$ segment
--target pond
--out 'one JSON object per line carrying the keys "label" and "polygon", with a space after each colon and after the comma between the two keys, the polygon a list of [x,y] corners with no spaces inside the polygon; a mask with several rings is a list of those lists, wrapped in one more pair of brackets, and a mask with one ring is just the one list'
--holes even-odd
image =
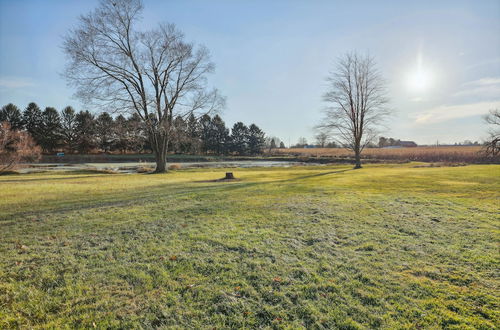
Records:
{"label": "pond", "polygon": [[[26,164],[18,171],[22,173],[30,173],[42,171],[67,171],[90,170],[107,170],[122,173],[135,173],[155,168],[155,162],[132,162],[112,163],[109,162],[105,163],[46,163]],[[264,167],[284,167],[310,165],[319,165],[312,163],[307,163],[292,161],[260,161],[245,160],[241,161],[225,161],[203,162],[193,162],[171,163],[167,163],[167,167],[173,165],[181,168],[241,168]]]}

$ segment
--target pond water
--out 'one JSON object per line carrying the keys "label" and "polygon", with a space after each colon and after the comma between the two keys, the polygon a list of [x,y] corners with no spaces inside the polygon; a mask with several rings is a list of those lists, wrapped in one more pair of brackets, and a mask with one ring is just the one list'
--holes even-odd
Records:
{"label": "pond water", "polygon": [[[20,169],[19,172],[24,173],[30,173],[42,171],[67,171],[90,170],[108,170],[123,173],[137,173],[140,168],[155,168],[155,162],[134,162],[112,163],[107,163],[82,163],[78,164],[68,163],[47,163],[27,164]],[[204,162],[167,163],[167,167],[173,165],[180,166],[180,168],[241,168],[264,167],[285,167],[307,165],[316,165],[318,164],[309,163],[282,161],[258,161],[246,160],[244,161],[226,161]]]}

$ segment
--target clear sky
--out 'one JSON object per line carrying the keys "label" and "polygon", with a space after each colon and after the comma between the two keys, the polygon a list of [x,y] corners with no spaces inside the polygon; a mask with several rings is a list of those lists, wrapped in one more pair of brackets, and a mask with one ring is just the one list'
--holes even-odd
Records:
{"label": "clear sky", "polygon": [[[302,136],[313,142],[313,127],[321,121],[323,105],[321,98],[325,90],[325,78],[339,55],[354,50],[374,56],[388,84],[391,107],[396,111],[383,135],[423,143],[473,141],[485,137],[486,127],[480,117],[490,109],[500,108],[500,0],[383,1],[255,0],[199,0],[165,1],[144,0],[144,27],[153,26],[160,22],[174,23],[185,33],[187,40],[202,43],[210,49],[217,70],[210,80],[227,98],[227,106],[221,115],[229,127],[236,121],[255,123],[270,135],[279,136],[287,145]],[[0,0],[0,104],[13,103],[24,109],[29,102],[34,101],[42,107],[51,106],[61,109],[67,105],[83,108],[61,75],[66,62],[61,49],[62,39],[68,29],[76,24],[78,15],[86,13],[97,6],[97,0]]]}

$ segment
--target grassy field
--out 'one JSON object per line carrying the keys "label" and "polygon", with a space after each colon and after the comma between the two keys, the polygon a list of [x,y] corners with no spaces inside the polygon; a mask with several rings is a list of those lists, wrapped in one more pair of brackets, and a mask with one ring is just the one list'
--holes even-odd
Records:
{"label": "grassy field", "polygon": [[412,163],[403,165],[371,165],[359,170],[351,170],[349,166],[322,166],[234,170],[239,182],[211,182],[223,176],[223,170],[183,170],[160,175],[136,174],[100,174],[89,172],[52,173],[0,176],[0,328],[32,327],[63,328],[171,327],[192,328],[374,328],[475,328],[492,329],[499,325],[499,241],[500,165],[473,165],[458,167],[417,167]]}

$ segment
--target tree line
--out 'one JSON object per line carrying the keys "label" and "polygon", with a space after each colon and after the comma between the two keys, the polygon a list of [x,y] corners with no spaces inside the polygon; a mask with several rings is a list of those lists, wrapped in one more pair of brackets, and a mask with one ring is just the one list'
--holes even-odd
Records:
{"label": "tree line", "polygon": [[[136,112],[126,118],[121,114],[115,117],[106,111],[96,115],[88,111],[76,111],[70,106],[65,107],[61,112],[52,107],[46,107],[43,111],[36,103],[32,102],[22,111],[15,105],[10,103],[2,107],[0,111],[0,122],[8,122],[12,130],[26,131],[42,149],[44,153],[52,153],[58,151],[65,151],[71,153],[110,152],[131,153],[152,152],[151,144],[145,123]],[[276,147],[280,140],[276,138],[266,138],[264,133],[255,123],[248,126],[241,122],[236,122],[230,130],[219,115],[212,116],[205,114],[198,118],[192,113],[186,118],[177,115],[173,120],[169,135],[170,152],[178,153],[201,154],[199,153],[222,155],[230,154],[245,155],[254,155],[261,154],[266,146]]]}

